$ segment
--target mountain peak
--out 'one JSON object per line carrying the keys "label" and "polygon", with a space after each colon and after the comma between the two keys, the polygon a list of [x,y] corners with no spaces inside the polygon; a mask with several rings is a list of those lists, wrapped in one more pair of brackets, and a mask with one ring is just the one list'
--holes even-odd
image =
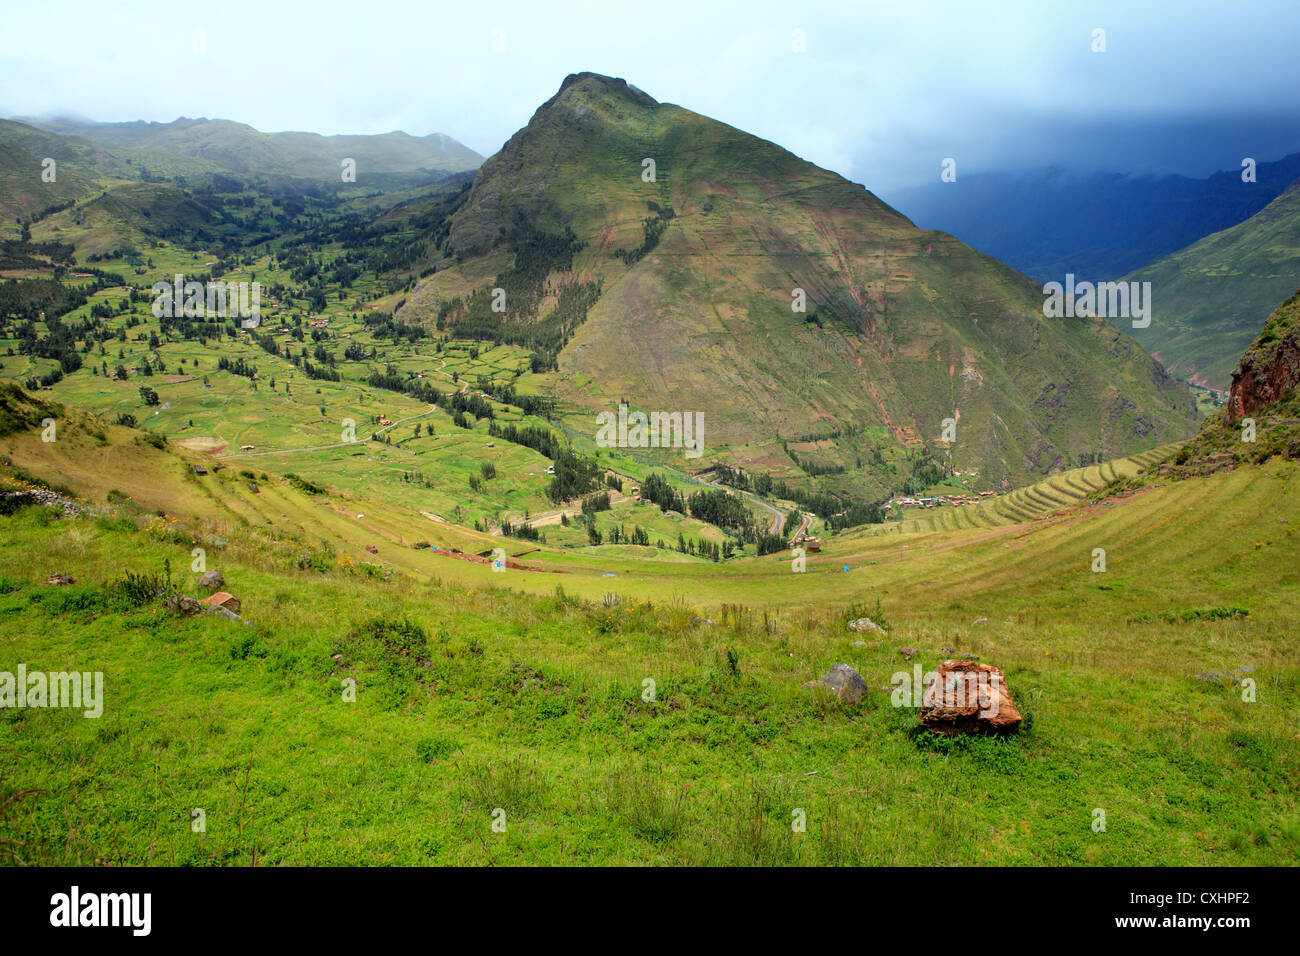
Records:
{"label": "mountain peak", "polygon": [[554,102],[575,86],[580,91],[589,94],[618,96],[643,106],[652,107],[659,105],[658,101],[621,78],[612,77],[588,71],[570,74],[563,80],[558,91],[547,104]]}

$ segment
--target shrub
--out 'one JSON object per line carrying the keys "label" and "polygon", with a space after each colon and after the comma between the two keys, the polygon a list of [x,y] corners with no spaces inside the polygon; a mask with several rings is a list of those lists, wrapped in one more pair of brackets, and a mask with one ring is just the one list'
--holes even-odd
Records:
{"label": "shrub", "polygon": [[230,655],[233,660],[246,660],[251,657],[262,659],[270,653],[264,643],[253,634],[247,634],[233,643],[230,648]]}
{"label": "shrub", "polygon": [[416,751],[421,760],[426,763],[430,763],[435,760],[445,758],[456,748],[453,742],[441,737],[427,737],[417,742]]}
{"label": "shrub", "polygon": [[428,635],[421,625],[404,617],[400,619],[388,618],[373,618],[362,627],[363,634],[384,647],[387,651],[402,656],[408,656],[414,652],[426,650],[428,643]]}
{"label": "shrub", "polygon": [[113,607],[129,609],[140,607],[157,599],[171,590],[169,561],[164,573],[136,573],[129,570],[117,581],[107,583],[103,587],[103,603]]}

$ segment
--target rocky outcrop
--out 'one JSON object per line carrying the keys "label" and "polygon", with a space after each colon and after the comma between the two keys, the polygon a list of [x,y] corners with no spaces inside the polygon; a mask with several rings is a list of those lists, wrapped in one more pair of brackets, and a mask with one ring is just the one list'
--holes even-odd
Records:
{"label": "rocky outcrop", "polygon": [[1230,423],[1252,416],[1262,408],[1280,400],[1300,383],[1300,291],[1271,315],[1264,330],[1254,344],[1242,357],[1233,375],[1226,411],[1226,421]]}

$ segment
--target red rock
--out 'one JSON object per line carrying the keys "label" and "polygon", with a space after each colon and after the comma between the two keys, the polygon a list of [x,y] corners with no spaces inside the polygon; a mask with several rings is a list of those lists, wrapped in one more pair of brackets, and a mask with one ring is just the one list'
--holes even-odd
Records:
{"label": "red rock", "polygon": [[201,600],[200,604],[216,607],[221,607],[233,613],[239,614],[241,602],[231,594],[224,592],[217,592]]}
{"label": "red rock", "polygon": [[925,690],[920,715],[923,724],[931,731],[947,735],[966,733],[1009,733],[1018,729],[1022,718],[1009,693],[1004,676],[998,668],[967,659],[949,659],[940,664],[935,682]]}

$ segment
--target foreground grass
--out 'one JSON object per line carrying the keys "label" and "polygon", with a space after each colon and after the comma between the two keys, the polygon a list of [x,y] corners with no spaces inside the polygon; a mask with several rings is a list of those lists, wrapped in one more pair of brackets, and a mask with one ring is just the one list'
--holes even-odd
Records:
{"label": "foreground grass", "polygon": [[[1096,533],[1069,540],[1069,523],[1046,529],[1011,556],[998,541],[967,549],[970,563],[1038,560],[1042,572],[1021,571],[1018,588],[956,573],[948,554],[909,557],[917,585],[887,595],[888,638],[849,634],[844,622],[864,609],[701,608],[711,626],[682,601],[604,603],[329,573],[288,572],[245,551],[214,556],[252,624],[173,616],[155,600],[132,607],[112,585],[126,571],[159,571],[169,559],[181,591],[196,593],[187,546],[109,519],[57,518],[37,507],[0,520],[0,670],[103,670],[106,708],[97,720],[67,710],[0,709],[0,860],[34,864],[812,863],[845,864],[1295,864],[1299,858],[1295,547],[1288,536],[1273,542],[1274,586],[1249,588],[1247,618],[1164,620],[1172,595],[1219,593],[1232,606],[1231,579],[1271,565],[1258,535],[1223,538],[1222,521],[1245,521],[1232,507],[1201,507],[1184,526],[1156,534],[1140,519],[1131,537],[1148,542],[1142,564],[1098,590],[1055,567]],[[956,649],[1002,666],[1028,723],[1015,739],[947,741],[916,733],[916,716],[880,690],[905,664],[898,647],[915,646],[926,670]],[[873,693],[855,708],[798,689],[842,659],[860,670]],[[1197,672],[1255,664],[1256,702],[1243,702],[1240,688],[1197,680]],[[1296,477],[1266,473],[1272,510],[1251,520],[1297,520],[1274,500]],[[78,578],[68,589],[42,583],[55,570]],[[356,680],[356,702],[342,700],[346,678]],[[206,832],[193,832],[193,810],[204,810]],[[1106,832],[1093,832],[1094,810],[1105,810]],[[806,813],[807,832],[791,830],[796,810]]]}

